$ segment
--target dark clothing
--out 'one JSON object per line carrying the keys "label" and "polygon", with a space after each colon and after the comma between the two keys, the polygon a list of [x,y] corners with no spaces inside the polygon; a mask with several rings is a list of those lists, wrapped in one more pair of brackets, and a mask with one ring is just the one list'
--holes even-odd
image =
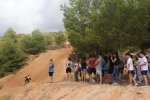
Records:
{"label": "dark clothing", "polygon": [[96,76],[96,69],[94,68],[89,68],[89,74],[90,74],[94,73]]}
{"label": "dark clothing", "polygon": [[29,83],[31,79],[29,76],[24,77],[26,78],[25,81],[27,83]]}
{"label": "dark clothing", "polygon": [[71,68],[69,66],[66,70],[66,73],[71,73]]}
{"label": "dark clothing", "polygon": [[128,71],[128,74],[134,74],[134,71]]}
{"label": "dark clothing", "polygon": [[74,78],[75,76],[75,81],[78,82],[78,71],[75,71]]}
{"label": "dark clothing", "polygon": [[[114,66],[118,66],[119,62],[119,60],[120,59],[116,58],[117,59],[114,63]],[[115,58],[114,56],[113,61]]]}
{"label": "dark clothing", "polygon": [[147,75],[147,71],[142,71],[142,73],[141,71],[142,75]]}
{"label": "dark clothing", "polygon": [[109,56],[109,63],[108,74],[112,74],[114,70],[114,65],[111,59],[111,56]]}
{"label": "dark clothing", "polygon": [[86,69],[86,64],[87,63],[83,62],[81,64],[81,69]]}
{"label": "dark clothing", "polygon": [[53,76],[53,73],[55,72],[49,72],[49,76]]}

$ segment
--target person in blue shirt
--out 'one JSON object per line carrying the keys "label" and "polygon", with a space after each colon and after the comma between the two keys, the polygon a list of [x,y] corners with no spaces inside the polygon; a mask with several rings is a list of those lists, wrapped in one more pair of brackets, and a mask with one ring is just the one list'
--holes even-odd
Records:
{"label": "person in blue shirt", "polygon": [[54,82],[53,81],[53,77],[54,69],[54,64],[52,59],[50,59],[49,70],[49,75],[51,79],[50,83]]}

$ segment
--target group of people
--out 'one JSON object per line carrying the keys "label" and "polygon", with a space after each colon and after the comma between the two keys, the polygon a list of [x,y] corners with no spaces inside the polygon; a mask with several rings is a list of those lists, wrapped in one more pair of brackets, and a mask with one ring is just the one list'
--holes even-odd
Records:
{"label": "group of people", "polygon": [[[97,59],[90,55],[86,58],[84,57],[81,59],[77,60],[75,64],[74,65],[74,69],[73,66],[72,68],[73,64],[70,57],[68,60],[66,64],[66,81],[70,81],[70,78],[72,70],[74,70],[74,78],[76,82],[80,81],[78,77],[82,77],[80,79],[81,82],[86,82],[86,74],[88,73],[89,78],[89,82],[93,83],[92,82],[92,74],[94,74],[96,78],[96,81],[100,83],[98,84],[102,84],[103,82],[103,75],[104,77],[106,70],[108,74],[109,85],[110,84],[119,85],[121,80],[121,77],[118,75],[122,75],[124,70],[124,64],[125,66],[123,59],[119,57],[118,53],[116,51],[113,55],[111,51],[109,53],[108,51],[108,56],[103,56],[101,53],[99,54]],[[129,79],[129,83],[128,87],[135,85],[134,86],[140,85],[138,86],[148,86],[148,80],[150,77],[150,56],[146,57],[145,53],[144,52],[140,52],[140,53],[136,55],[136,59],[134,62],[133,57],[130,53],[126,53],[125,56],[127,60],[126,67],[126,72],[128,73]],[[52,78],[54,71],[54,64],[52,59],[50,60],[49,71],[49,75],[51,78],[51,82],[53,82],[53,78]],[[150,53],[150,49],[148,49],[149,54]],[[108,68],[107,65],[106,65],[108,62]],[[136,82],[137,80],[138,78],[138,82]],[[134,84],[132,83],[133,81],[134,83]]]}

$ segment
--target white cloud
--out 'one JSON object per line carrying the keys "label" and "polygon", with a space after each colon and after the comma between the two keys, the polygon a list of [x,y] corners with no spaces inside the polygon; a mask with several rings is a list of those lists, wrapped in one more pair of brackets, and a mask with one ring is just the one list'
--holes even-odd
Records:
{"label": "white cloud", "polygon": [[70,1],[68,0],[0,0],[0,35],[3,35],[6,30],[10,27],[11,27],[18,33],[31,33],[34,29],[38,28],[43,32],[49,31],[53,31],[64,30],[62,19],[63,15],[61,10],[60,12],[60,5],[65,3],[66,2]]}

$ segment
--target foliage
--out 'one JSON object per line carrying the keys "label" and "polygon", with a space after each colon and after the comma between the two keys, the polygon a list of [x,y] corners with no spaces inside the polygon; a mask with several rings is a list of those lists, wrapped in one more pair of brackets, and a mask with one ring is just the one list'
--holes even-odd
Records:
{"label": "foliage", "polygon": [[57,32],[59,33],[55,33],[55,37],[54,37],[56,44],[63,44],[66,40],[66,38],[63,32],[61,31]]}
{"label": "foliage", "polygon": [[42,52],[46,50],[48,42],[51,43],[49,41],[45,39],[43,34],[37,29],[36,31],[35,29],[32,33],[32,35],[28,35],[24,36],[22,40],[21,41],[22,49],[25,53],[30,54],[37,54]]}
{"label": "foliage", "polygon": [[18,40],[16,36],[16,33],[11,29],[10,31],[10,27],[5,34],[4,37],[4,41],[1,46],[0,51],[0,77],[3,77],[6,73],[7,72],[12,72],[16,69],[17,69],[21,68],[24,64],[25,55],[23,51],[21,51],[20,46],[19,47],[18,43],[16,43]]}
{"label": "foliage", "polygon": [[150,1],[148,0],[69,0],[69,5],[63,4],[65,5],[61,5],[61,9],[64,13],[64,17],[63,19],[64,25],[69,34],[68,35],[69,40],[70,42],[78,51],[87,53],[94,52],[98,53],[99,52],[106,52],[109,50],[115,51],[120,50],[124,51],[131,48],[136,48],[140,49],[145,48],[150,44],[150,33],[149,29],[150,25],[150,5]]}

